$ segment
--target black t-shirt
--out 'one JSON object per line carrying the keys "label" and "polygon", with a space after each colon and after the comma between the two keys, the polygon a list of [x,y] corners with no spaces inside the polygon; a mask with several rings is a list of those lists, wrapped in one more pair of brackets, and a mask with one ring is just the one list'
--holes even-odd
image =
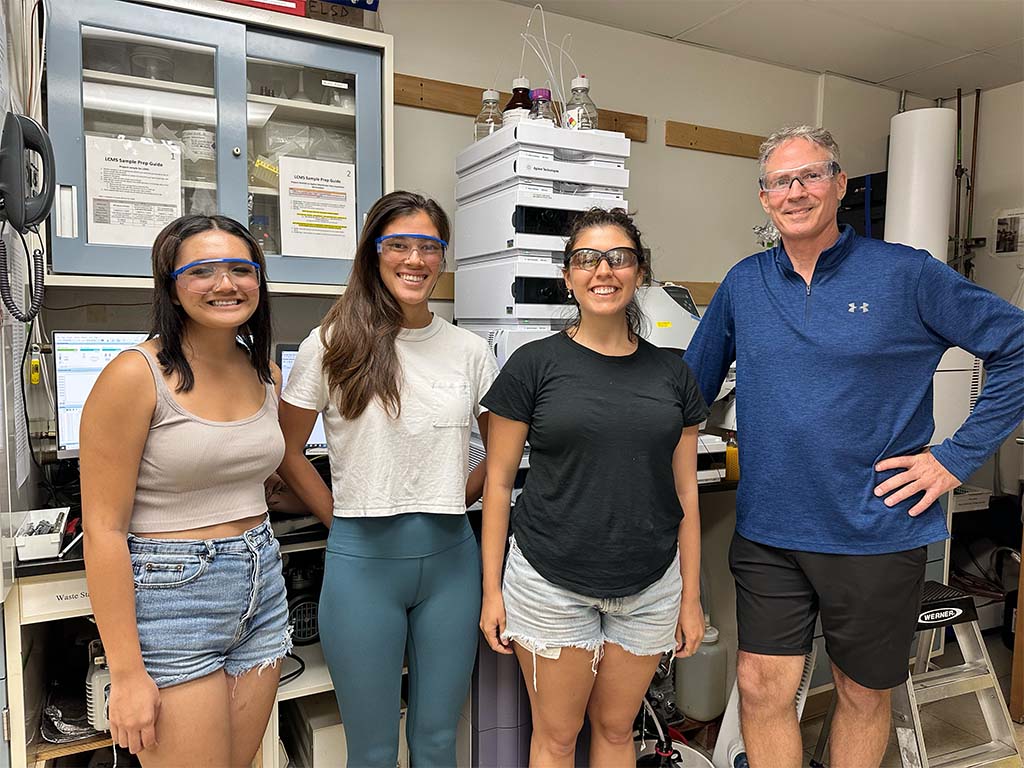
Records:
{"label": "black t-shirt", "polygon": [[481,403],[495,415],[529,424],[530,470],[511,517],[511,528],[526,559],[546,580],[584,595],[603,598],[634,595],[658,580],[674,560],[678,529],[683,513],[674,484],[672,457],[684,427],[703,422],[708,412],[692,373],[679,355],[656,347],[641,338],[636,352],[620,358],[602,355],[560,334],[525,345],[511,356]]}

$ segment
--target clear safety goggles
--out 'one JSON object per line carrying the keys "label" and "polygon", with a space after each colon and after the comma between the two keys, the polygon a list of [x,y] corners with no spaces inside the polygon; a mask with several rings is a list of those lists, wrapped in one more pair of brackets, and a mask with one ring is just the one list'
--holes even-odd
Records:
{"label": "clear safety goggles", "polygon": [[798,181],[805,189],[809,189],[819,187],[825,184],[841,171],[839,164],[834,160],[816,162],[789,169],[782,169],[769,172],[759,179],[760,188],[770,194],[783,194],[788,193],[794,181]]}
{"label": "clear safety goggles", "polygon": [[639,260],[639,253],[631,247],[618,247],[604,251],[587,248],[581,248],[573,250],[566,259],[566,265],[589,271],[595,271],[603,258],[611,269],[625,268],[635,266]]}
{"label": "clear safety goggles", "polygon": [[180,268],[171,273],[171,278],[175,280],[179,286],[192,293],[208,293],[220,287],[226,275],[235,289],[245,292],[250,292],[258,289],[260,282],[260,266],[255,262],[236,258],[197,260]]}
{"label": "clear safety goggles", "polygon": [[400,261],[409,257],[414,251],[418,253],[420,258],[426,262],[439,263],[444,256],[448,243],[442,239],[427,235],[395,233],[376,238],[375,242],[377,246],[378,253],[393,261]]}

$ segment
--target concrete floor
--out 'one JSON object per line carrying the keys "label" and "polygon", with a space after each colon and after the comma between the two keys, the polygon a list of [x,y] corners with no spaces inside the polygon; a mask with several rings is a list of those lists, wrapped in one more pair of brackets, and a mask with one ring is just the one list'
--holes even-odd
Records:
{"label": "concrete floor", "polygon": [[[986,743],[990,740],[975,694],[962,696],[933,703],[921,707],[921,718],[929,756],[934,757],[962,748]],[[1012,655],[998,635],[985,636],[988,652],[998,676],[1005,700],[1009,700],[1010,678]],[[824,718],[819,717],[802,723],[803,742],[806,758],[811,760]],[[894,730],[890,735],[889,747],[882,761],[882,768],[902,768]],[[941,666],[951,666],[963,662],[956,643],[948,643],[945,654],[935,661]],[[1024,752],[1024,725],[1014,724],[1019,748]]]}

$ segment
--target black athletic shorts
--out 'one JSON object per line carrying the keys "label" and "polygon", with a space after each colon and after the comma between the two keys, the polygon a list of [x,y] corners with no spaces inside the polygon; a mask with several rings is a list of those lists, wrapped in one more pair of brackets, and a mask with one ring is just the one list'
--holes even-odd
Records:
{"label": "black athletic shorts", "polygon": [[730,567],[736,582],[737,619],[740,651],[769,655],[802,655],[811,652],[816,618],[820,615],[827,653],[834,664],[851,680],[870,689],[889,689],[905,682],[917,623],[927,555],[926,547],[882,555],[847,555],[803,552],[762,545],[735,534],[730,549]]}

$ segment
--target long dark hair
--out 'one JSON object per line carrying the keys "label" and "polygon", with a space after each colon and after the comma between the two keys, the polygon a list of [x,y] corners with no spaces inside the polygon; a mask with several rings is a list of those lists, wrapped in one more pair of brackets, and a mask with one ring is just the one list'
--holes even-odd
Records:
{"label": "long dark hair", "polygon": [[[642,241],[641,233],[635,224],[631,215],[622,208],[605,209],[594,207],[580,214],[574,219],[564,251],[564,269],[569,270],[569,258],[579,239],[586,230],[596,227],[614,226],[622,230],[632,242],[633,247],[639,255],[637,266],[643,276],[641,284],[646,287],[652,283],[653,275]],[[646,333],[647,321],[635,293],[626,308],[626,316],[629,337],[632,341]],[[566,329],[578,329],[582,320],[579,304],[574,295],[570,294],[568,300],[573,310],[573,314]]]}
{"label": "long dark hair", "polygon": [[[422,212],[429,217],[442,240],[450,240],[449,218],[436,202],[416,193],[396,191],[381,197],[368,212],[356,251],[354,265],[345,291],[326,314],[319,333],[325,349],[322,365],[328,379],[329,391],[340,413],[347,419],[354,419],[363,413],[373,398],[379,398],[387,413],[397,416],[401,411],[400,388],[400,369],[395,343],[404,318],[402,308],[381,279],[376,239],[394,219]],[[438,267],[438,277],[445,266]]]}
{"label": "long dark hair", "polygon": [[175,303],[175,281],[171,277],[180,248],[189,237],[211,230],[219,230],[240,238],[247,246],[251,260],[260,265],[259,303],[253,315],[238,330],[240,344],[247,352],[260,380],[266,383],[273,383],[270,361],[272,331],[265,259],[258,243],[244,226],[231,218],[219,215],[186,215],[171,222],[158,235],[152,248],[152,266],[154,282],[152,320],[149,338],[159,337],[161,345],[158,360],[166,376],[178,375],[177,392],[189,392],[195,385],[194,375],[182,347],[187,316],[181,305]]}

